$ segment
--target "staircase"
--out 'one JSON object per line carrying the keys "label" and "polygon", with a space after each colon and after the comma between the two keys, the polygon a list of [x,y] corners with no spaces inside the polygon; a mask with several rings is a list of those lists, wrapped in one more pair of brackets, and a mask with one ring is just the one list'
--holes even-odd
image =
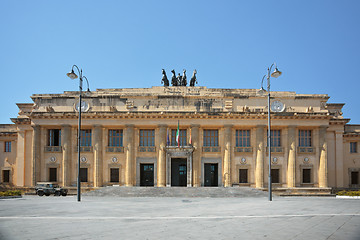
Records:
{"label": "staircase", "polygon": [[267,198],[267,192],[247,187],[227,187],[229,188],[221,187],[135,187],[113,186],[107,186],[109,187],[104,187],[88,192],[81,194],[84,196],[97,196],[101,197],[105,196],[110,197],[186,197],[184,198],[193,197],[199,197],[222,198],[235,197],[239,198],[252,197],[262,197]]}

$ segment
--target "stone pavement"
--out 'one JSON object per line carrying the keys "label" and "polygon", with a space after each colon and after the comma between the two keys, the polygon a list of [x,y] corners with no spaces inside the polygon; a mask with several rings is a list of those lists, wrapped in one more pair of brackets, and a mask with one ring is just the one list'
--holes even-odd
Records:
{"label": "stone pavement", "polygon": [[360,239],[360,200],[354,199],[339,199],[332,197],[274,197],[273,201],[269,202],[266,196],[230,197],[222,198],[184,197],[141,197],[91,196],[83,193],[81,202],[77,202],[76,196],[58,197],[52,196],[46,197],[28,196],[18,199],[12,199],[0,200],[0,239],[10,240],[15,239],[308,239]]}

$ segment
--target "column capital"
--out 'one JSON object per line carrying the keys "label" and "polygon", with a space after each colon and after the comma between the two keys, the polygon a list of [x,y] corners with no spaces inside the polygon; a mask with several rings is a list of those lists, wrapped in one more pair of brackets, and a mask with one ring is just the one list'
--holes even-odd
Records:
{"label": "column capital", "polygon": [[101,129],[102,125],[100,124],[94,124],[93,127],[95,128],[99,128],[100,127]]}
{"label": "column capital", "polygon": [[125,127],[128,128],[134,128],[135,125],[133,124],[126,124]]}
{"label": "column capital", "polygon": [[233,126],[233,124],[226,124],[225,123],[224,128],[232,128]]}
{"label": "column capital", "polygon": [[298,125],[288,125],[288,128],[297,128]]}
{"label": "column capital", "polygon": [[191,124],[190,127],[193,128],[199,128],[200,126],[200,124]]}
{"label": "column capital", "polygon": [[158,127],[161,128],[165,128],[169,125],[165,124],[158,124]]}
{"label": "column capital", "polygon": [[256,128],[263,128],[267,127],[267,125],[256,125]]}
{"label": "column capital", "polygon": [[71,127],[71,125],[69,124],[62,124],[61,127],[63,128],[67,127]]}

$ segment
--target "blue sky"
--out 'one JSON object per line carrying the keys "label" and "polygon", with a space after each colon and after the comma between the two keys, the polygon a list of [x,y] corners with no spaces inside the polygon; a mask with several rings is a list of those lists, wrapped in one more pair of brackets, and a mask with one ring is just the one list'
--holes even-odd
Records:
{"label": "blue sky", "polygon": [[1,107],[0,123],[11,123],[10,118],[17,116],[18,109],[15,103],[32,102],[30,98],[31,94],[50,93],[59,93],[78,89],[78,81],[69,79],[66,74],[74,63],[82,69],[88,79],[92,90],[99,88],[131,88],[160,86],[162,67],[171,76],[171,68],[180,73],[185,68],[189,76],[197,68],[199,85],[211,88],[239,88],[252,89],[260,87],[262,77],[270,65],[275,61],[284,75],[271,81],[271,91],[293,91],[304,94],[329,94],[329,103],[346,103],[343,109],[345,118],[351,118],[351,124],[360,124],[359,98],[360,80],[360,1],[355,0],[333,1],[329,0],[303,1],[276,1],[266,0],[244,1],[237,0],[215,1],[196,0],[166,1],[149,0],[99,1],[83,0],[71,1],[38,1],[0,0],[0,47],[1,91],[0,99]]}

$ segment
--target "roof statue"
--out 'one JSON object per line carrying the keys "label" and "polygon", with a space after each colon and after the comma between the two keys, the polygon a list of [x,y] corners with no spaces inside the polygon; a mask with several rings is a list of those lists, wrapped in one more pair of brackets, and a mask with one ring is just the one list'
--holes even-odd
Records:
{"label": "roof statue", "polygon": [[193,74],[190,81],[190,86],[195,86],[195,83],[198,84],[196,77],[196,72],[197,74],[196,68],[193,72]]}
{"label": "roof statue", "polygon": [[[171,71],[172,75],[171,82],[172,86],[187,86],[187,82],[186,69],[183,69],[183,75],[181,76],[179,72],[177,77],[174,69],[172,70]],[[169,85],[169,81],[166,75],[166,73],[164,69],[162,69],[162,72],[163,76],[161,82],[163,85],[164,83],[164,87],[168,87]],[[189,87],[190,86],[195,86],[195,83],[198,84],[196,77],[196,73],[197,73],[196,69],[195,69],[191,78]]]}
{"label": "roof statue", "polygon": [[164,87],[165,87],[169,86],[169,82],[165,71],[166,70],[162,69],[162,73],[163,75],[161,83],[165,84],[164,85]]}

